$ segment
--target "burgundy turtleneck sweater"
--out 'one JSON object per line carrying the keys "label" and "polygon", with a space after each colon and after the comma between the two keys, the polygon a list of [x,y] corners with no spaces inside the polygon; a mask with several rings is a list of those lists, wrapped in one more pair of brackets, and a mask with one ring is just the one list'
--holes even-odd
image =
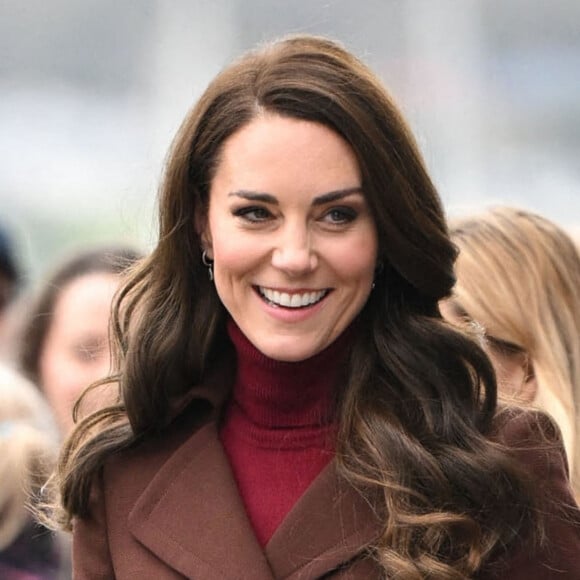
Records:
{"label": "burgundy turtleneck sweater", "polygon": [[230,461],[239,490],[259,542],[264,546],[295,503],[333,456],[335,399],[350,333],[345,333],[324,351],[307,360],[298,362],[282,362],[268,358],[253,346],[234,323],[230,321],[228,331],[237,354],[237,371],[231,400],[226,410],[219,435]]}

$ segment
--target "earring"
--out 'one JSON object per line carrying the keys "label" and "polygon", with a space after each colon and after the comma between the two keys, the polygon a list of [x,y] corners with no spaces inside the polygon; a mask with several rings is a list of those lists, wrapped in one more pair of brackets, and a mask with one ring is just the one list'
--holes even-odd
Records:
{"label": "earring", "polygon": [[203,250],[201,258],[203,265],[207,267],[209,280],[212,281],[214,280],[213,269],[213,260],[209,259],[205,250]]}

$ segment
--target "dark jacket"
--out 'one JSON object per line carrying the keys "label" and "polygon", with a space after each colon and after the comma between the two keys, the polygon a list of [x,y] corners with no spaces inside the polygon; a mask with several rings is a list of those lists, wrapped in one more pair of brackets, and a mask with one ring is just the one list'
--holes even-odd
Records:
{"label": "dark jacket", "polygon": [[[219,440],[215,418],[201,415],[192,404],[162,437],[147,442],[110,460],[94,488],[91,500],[93,517],[77,520],[74,525],[73,548],[74,579],[79,580],[149,580],[174,580],[186,578],[197,580],[260,580],[289,579],[377,580],[382,577],[378,568],[366,555],[365,547],[376,537],[379,527],[372,510],[353,489],[340,478],[333,461],[324,469],[287,516],[264,549],[259,546],[247,517],[224,450]],[[580,580],[580,517],[570,492],[565,458],[561,449],[547,452],[529,448],[525,440],[535,438],[528,415],[522,414],[505,426],[500,437],[510,442],[525,442],[524,460],[530,464],[545,492],[571,506],[548,520],[548,544],[544,550],[531,553],[516,548],[494,573],[487,571],[477,577],[484,579],[505,578],[512,580]]]}
{"label": "dark jacket", "polygon": [[30,521],[10,545],[0,551],[0,580],[57,580],[62,577],[60,573],[62,569],[62,560],[56,535],[45,528]]}

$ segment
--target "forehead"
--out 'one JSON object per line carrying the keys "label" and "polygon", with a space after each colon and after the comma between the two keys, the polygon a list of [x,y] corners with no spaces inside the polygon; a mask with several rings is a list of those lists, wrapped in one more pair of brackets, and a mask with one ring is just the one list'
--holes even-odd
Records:
{"label": "forehead", "polygon": [[339,188],[361,185],[360,168],[355,154],[350,146],[340,135],[324,125],[318,123],[270,114],[266,114],[256,118],[236,132],[225,141],[211,186],[210,192],[242,187],[272,193],[281,193],[290,189],[308,191],[314,195]]}
{"label": "forehead", "polygon": [[82,275],[72,280],[61,289],[57,297],[54,309],[54,323],[64,322],[69,326],[90,324],[103,319],[106,326],[113,297],[118,287],[119,279],[115,274],[102,272]]}

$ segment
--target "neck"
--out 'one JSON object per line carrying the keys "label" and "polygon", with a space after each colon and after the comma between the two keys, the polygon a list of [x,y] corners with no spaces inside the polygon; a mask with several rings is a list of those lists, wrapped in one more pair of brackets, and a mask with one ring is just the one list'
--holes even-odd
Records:
{"label": "neck", "polygon": [[344,365],[351,333],[347,331],[323,351],[305,361],[293,362],[277,361],[266,356],[254,347],[233,321],[229,322],[228,331],[235,348],[237,356],[237,370],[233,398],[249,420],[257,426],[268,428],[289,428],[326,425],[334,421],[339,384],[343,374]]}

